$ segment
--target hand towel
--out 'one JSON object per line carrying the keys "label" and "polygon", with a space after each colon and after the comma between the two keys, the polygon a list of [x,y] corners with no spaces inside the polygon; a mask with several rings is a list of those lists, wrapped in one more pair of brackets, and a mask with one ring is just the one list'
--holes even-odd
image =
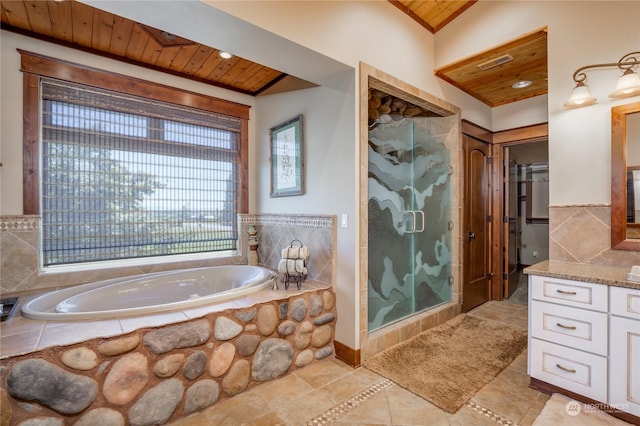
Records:
{"label": "hand towel", "polygon": [[280,273],[297,274],[303,274],[303,275],[307,273],[307,269],[304,264],[304,261],[300,259],[280,259],[278,266],[278,270]]}
{"label": "hand towel", "polygon": [[302,246],[300,247],[289,247],[282,249],[281,254],[282,259],[308,259],[309,255],[307,246]]}

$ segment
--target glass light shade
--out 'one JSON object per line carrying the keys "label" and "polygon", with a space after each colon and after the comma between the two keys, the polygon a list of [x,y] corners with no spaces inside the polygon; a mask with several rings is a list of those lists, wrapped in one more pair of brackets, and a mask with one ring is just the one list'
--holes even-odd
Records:
{"label": "glass light shade", "polygon": [[592,97],[588,86],[581,82],[579,82],[572,92],[568,101],[563,106],[571,108],[576,107],[580,107],[595,104],[597,99]]}
{"label": "glass light shade", "polygon": [[640,75],[634,72],[630,69],[627,69],[622,76],[619,77],[616,86],[615,91],[608,96],[614,98],[622,98],[636,95],[640,94]]}

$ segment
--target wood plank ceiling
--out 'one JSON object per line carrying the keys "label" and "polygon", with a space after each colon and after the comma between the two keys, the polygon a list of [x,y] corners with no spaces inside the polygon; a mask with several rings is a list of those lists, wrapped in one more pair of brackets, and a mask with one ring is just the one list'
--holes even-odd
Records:
{"label": "wood plank ceiling", "polygon": [[[435,70],[435,75],[491,107],[495,107],[548,93],[547,72],[547,29],[541,29],[495,47],[439,68]],[[388,0],[421,25],[434,34],[475,4],[478,0],[463,1],[421,0]],[[514,84],[527,81],[532,82],[529,86],[514,88]]]}
{"label": "wood plank ceiling", "polygon": [[236,56],[223,60],[218,49],[191,41],[101,10],[76,1],[9,1],[1,0],[1,28],[63,45],[188,78],[250,95],[257,95],[286,76],[282,72]]}
{"label": "wood plank ceiling", "polygon": [[[180,76],[254,96],[270,93],[312,87],[313,83],[300,80],[276,70],[240,57],[222,59],[217,48],[201,44],[129,20],[75,1],[34,0],[30,1],[12,0],[0,0],[1,28],[55,43]],[[493,107],[547,93],[547,60],[546,30],[540,30],[435,70],[435,75],[486,104]],[[387,0],[434,34],[475,4],[479,0],[459,1],[427,0]],[[521,89],[513,89],[511,84],[527,79],[533,84]],[[481,71],[477,66],[492,61],[500,63],[486,71]],[[513,59],[503,63],[499,60],[509,54]]]}

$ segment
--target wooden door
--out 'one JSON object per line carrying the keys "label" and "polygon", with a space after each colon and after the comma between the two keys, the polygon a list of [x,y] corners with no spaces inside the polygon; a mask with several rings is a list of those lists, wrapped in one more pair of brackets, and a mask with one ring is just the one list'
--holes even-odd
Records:
{"label": "wooden door", "polygon": [[490,210],[491,206],[490,199],[490,145],[473,138],[467,135],[463,135],[464,165],[464,194],[463,221],[464,227],[462,231],[463,257],[463,273],[462,292],[463,302],[462,311],[466,312],[491,299],[491,276],[490,227],[491,223]]}

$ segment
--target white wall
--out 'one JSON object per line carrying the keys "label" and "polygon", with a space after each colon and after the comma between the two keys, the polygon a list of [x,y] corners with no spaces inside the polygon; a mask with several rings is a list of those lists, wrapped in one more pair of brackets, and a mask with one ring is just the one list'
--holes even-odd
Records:
{"label": "white wall", "polygon": [[[625,54],[640,48],[640,2],[628,1],[479,1],[436,35],[436,66],[441,66],[507,41],[544,26],[548,26],[548,66],[549,86],[548,101],[550,185],[550,205],[610,204],[610,110],[612,106],[637,101],[640,97],[611,101],[608,96],[613,90],[620,72],[614,68],[595,70],[587,75],[592,94],[600,100],[597,105],[570,110],[563,107],[574,85],[571,74],[578,68],[589,64],[615,62]],[[542,105],[530,105],[520,102],[509,106],[507,112],[522,107],[517,121],[495,109],[491,130],[498,130],[540,122]]]}
{"label": "white wall", "polygon": [[[354,71],[350,71],[321,87],[256,98],[256,144],[252,153],[258,166],[252,186],[257,193],[253,205],[258,213],[282,213],[335,215],[338,219],[337,240],[335,249],[338,257],[336,275],[336,300],[339,317],[339,325],[336,329],[336,340],[354,346],[353,328],[345,325],[356,324],[358,319],[357,298],[354,291],[357,287],[356,274],[357,268],[355,231],[358,220],[356,216],[356,186],[352,185],[356,178],[357,162],[354,140],[356,118],[354,105],[355,93]],[[305,194],[301,196],[270,198],[270,150],[269,129],[299,114],[304,114],[305,176]],[[348,228],[340,228],[340,216],[346,213],[348,220]]]}

